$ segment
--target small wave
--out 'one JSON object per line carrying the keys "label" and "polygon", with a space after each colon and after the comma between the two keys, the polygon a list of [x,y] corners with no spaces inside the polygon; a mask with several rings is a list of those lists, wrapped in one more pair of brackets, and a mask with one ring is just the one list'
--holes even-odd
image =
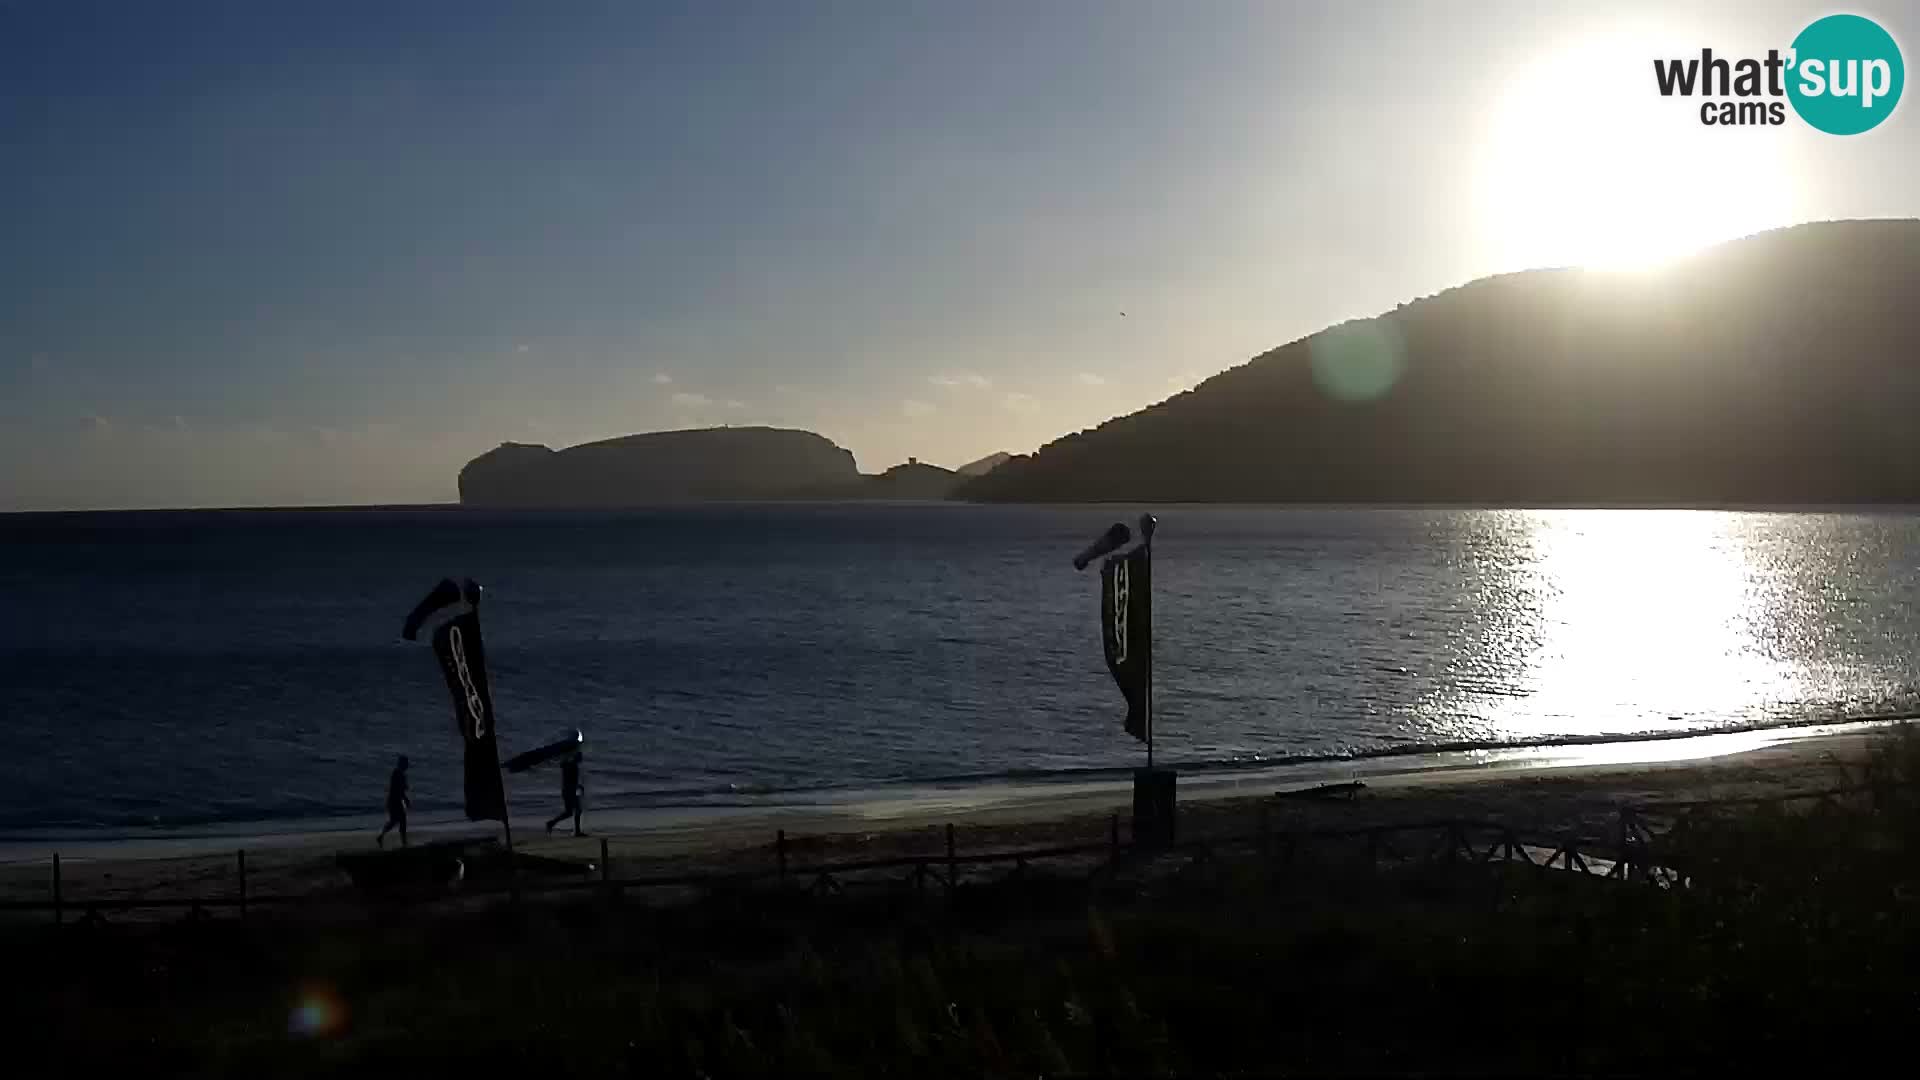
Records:
{"label": "small wave", "polygon": [[[686,809],[765,809],[818,800],[842,801],[854,793],[908,792],[929,789],[959,790],[1005,784],[1059,785],[1126,780],[1137,768],[1135,764],[1025,768],[940,775],[805,781],[784,783],[736,781],[647,789],[614,790],[589,802],[589,810]],[[1889,712],[1864,712],[1704,725],[1683,730],[1663,729],[1634,732],[1525,738],[1404,741],[1332,751],[1284,754],[1247,754],[1192,758],[1162,757],[1163,763],[1188,773],[1215,775],[1313,765],[1451,754],[1669,741],[1716,735],[1825,726],[1920,721],[1920,710]],[[39,821],[23,831],[21,823],[0,823],[0,843],[35,841],[52,834],[91,835],[101,839],[127,835],[188,835],[194,831],[246,825],[267,829],[311,818],[249,807],[249,811],[157,817],[144,814],[108,814],[92,820]],[[308,808],[321,817],[359,823],[376,815]],[[452,814],[459,805],[436,801],[416,804],[415,812]]]}
{"label": "small wave", "polygon": [[[1463,753],[1589,746],[1639,742],[1660,742],[1719,735],[1835,725],[1886,723],[1920,720],[1920,710],[1723,723],[1678,730],[1668,729],[1586,735],[1557,735],[1532,738],[1395,741],[1390,744],[1324,752],[1267,755],[1250,754],[1213,758],[1162,758],[1164,763],[1186,772],[1217,773],[1240,771],[1252,772],[1294,766]],[[1126,779],[1138,766],[1130,765],[1027,768],[940,775],[787,785],[735,784],[636,793],[601,804],[609,809],[696,805],[704,807],[769,805],[784,796],[862,791],[908,790],[918,788],[962,788],[1012,783],[1065,784]],[[737,802],[720,802],[728,796],[742,799]]]}

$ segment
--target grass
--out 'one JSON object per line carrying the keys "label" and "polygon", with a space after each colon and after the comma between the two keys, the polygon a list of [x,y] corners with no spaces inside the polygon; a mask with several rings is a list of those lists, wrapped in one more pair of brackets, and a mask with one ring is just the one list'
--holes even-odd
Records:
{"label": "grass", "polygon": [[[93,1064],[212,1075],[535,1069],[542,1075],[1184,1075],[1198,1073],[1538,1073],[1819,1068],[1900,1045],[1920,1003],[1911,973],[1920,954],[1916,851],[1920,741],[1905,731],[1890,736],[1865,769],[1874,797],[1832,808],[1755,808],[1696,821],[1665,850],[1688,865],[1696,887],[1674,892],[1513,867],[1421,865],[1375,874],[1331,869],[1286,875],[1247,861],[1091,894],[1083,881],[1040,879],[965,889],[951,905],[893,894],[825,900],[743,895],[672,910],[589,902],[447,916],[391,915],[351,925],[231,924],[20,933],[5,942],[12,973],[4,1006],[20,1054],[58,1054],[65,1070]],[[319,988],[344,1003],[343,1022],[320,1037],[288,1033],[295,1003]]]}

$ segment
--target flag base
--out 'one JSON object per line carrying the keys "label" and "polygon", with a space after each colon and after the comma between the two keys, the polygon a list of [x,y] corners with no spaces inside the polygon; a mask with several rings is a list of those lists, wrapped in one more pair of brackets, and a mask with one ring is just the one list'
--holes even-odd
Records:
{"label": "flag base", "polygon": [[1134,770],[1132,834],[1136,848],[1157,849],[1171,846],[1175,842],[1176,771],[1169,768],[1157,767]]}

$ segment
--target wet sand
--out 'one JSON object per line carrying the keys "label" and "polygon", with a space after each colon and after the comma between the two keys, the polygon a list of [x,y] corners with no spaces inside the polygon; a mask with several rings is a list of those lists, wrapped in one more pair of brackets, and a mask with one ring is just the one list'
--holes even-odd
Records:
{"label": "wet sand", "polygon": [[[1494,820],[1549,831],[1600,827],[1625,805],[1774,795],[1839,787],[1885,725],[1849,724],[1586,746],[1467,752],[1293,766],[1259,771],[1181,776],[1180,827],[1183,837],[1253,830],[1264,803],[1276,828],[1336,827],[1451,818]],[[832,804],[713,811],[621,810],[588,813],[589,838],[546,837],[533,815],[517,825],[516,847],[526,853],[598,863],[604,835],[614,877],[773,867],[776,830],[787,831],[789,859],[802,862],[945,852],[945,825],[952,823],[961,853],[1106,840],[1117,816],[1123,839],[1132,794],[1125,778],[1087,783],[1012,785],[854,799]],[[342,851],[369,851],[380,820],[371,814],[362,828],[200,837],[155,836],[12,846],[0,854],[0,900],[39,901],[51,899],[51,858],[59,848],[64,900],[82,906],[88,899],[226,896],[237,891],[239,850],[245,849],[250,896],[340,892],[348,885],[334,858]],[[1269,799],[1273,793],[1357,780],[1365,785],[1352,799]],[[497,836],[499,829],[463,822],[421,828],[412,840]]]}

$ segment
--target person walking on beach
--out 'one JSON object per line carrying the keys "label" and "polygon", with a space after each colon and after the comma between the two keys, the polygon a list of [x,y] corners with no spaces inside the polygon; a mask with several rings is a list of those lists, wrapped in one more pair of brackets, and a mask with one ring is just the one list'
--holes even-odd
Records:
{"label": "person walking on beach", "polygon": [[398,827],[403,847],[408,846],[407,829],[407,812],[410,807],[407,772],[409,764],[407,755],[398,755],[396,766],[391,773],[387,798],[388,820],[376,839],[377,846],[384,848],[384,839],[388,832]]}
{"label": "person walking on beach", "polygon": [[581,754],[575,753],[568,756],[562,763],[561,776],[563,807],[562,812],[546,822],[546,832],[551,835],[556,825],[571,815],[574,822],[574,837],[586,836],[581,827],[582,801],[584,791],[581,778]]}

